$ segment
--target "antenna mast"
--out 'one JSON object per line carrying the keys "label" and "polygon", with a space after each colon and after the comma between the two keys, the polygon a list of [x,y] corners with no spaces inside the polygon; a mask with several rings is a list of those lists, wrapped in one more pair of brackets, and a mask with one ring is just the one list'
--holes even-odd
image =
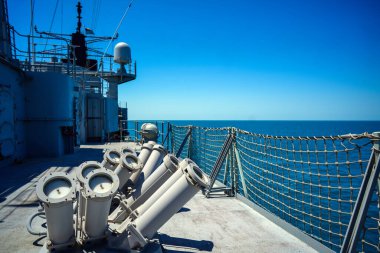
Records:
{"label": "antenna mast", "polygon": [[82,6],[80,2],[78,0],[78,4],[76,5],[77,9],[77,13],[78,13],[77,17],[78,19],[76,31],[78,33],[80,33],[82,24],[81,21],[82,16],[81,18],[81,16]]}

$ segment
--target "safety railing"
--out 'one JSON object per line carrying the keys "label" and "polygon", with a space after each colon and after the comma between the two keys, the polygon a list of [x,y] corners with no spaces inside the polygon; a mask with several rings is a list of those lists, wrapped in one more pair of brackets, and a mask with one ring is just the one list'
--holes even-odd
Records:
{"label": "safety railing", "polygon": [[86,92],[91,93],[100,93],[108,97],[109,85],[109,80],[113,80],[127,76],[136,77],[136,61],[124,65],[125,71],[121,77],[118,72],[119,64],[115,65],[113,59],[113,55],[102,52],[89,46],[91,43],[105,43],[113,38],[106,37],[87,36],[87,62],[86,67],[79,66],[77,63],[77,58],[73,53],[77,46],[71,44],[71,34],[57,34],[45,32],[40,32],[35,29],[36,35],[27,35],[19,33],[14,27],[9,24],[7,28],[9,32],[9,47],[12,64],[24,71],[43,72],[57,72],[71,76],[77,83],[81,85]]}
{"label": "safety railing", "polygon": [[[373,145],[380,140],[377,136],[365,133],[363,134],[322,137],[287,137],[256,134],[233,128],[208,128],[192,126],[179,126],[171,125],[171,141],[173,153],[177,153],[181,147],[180,157],[190,157],[209,175],[225,185],[216,189],[221,189],[230,193],[242,195],[250,201],[296,227],[313,238],[336,251],[349,252],[380,252],[379,239],[379,208],[378,173],[375,184],[372,177],[372,184],[376,187],[365,192],[367,184],[365,173],[377,169],[379,148],[374,149]],[[353,214],[361,214],[362,222],[358,224]],[[360,190],[363,194],[362,201],[355,206]],[[183,142],[190,129],[191,135]],[[233,140],[230,144],[227,140],[232,135]],[[345,248],[351,242],[351,251]],[[369,162],[372,151],[374,161]],[[226,156],[219,156],[224,152]]]}

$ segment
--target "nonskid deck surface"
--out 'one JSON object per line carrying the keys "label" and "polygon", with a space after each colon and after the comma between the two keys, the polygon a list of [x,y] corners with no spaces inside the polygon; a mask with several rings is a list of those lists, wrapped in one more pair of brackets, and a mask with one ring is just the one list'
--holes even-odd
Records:
{"label": "nonskid deck surface", "polygon": [[223,195],[216,196],[206,199],[202,193],[199,193],[189,202],[159,230],[160,241],[167,252],[188,252],[198,251],[207,252],[209,251],[216,252],[317,252],[315,250],[297,238],[287,232],[272,222],[237,199],[232,197],[226,197]]}
{"label": "nonskid deck surface", "polygon": [[[317,252],[302,241],[291,235],[284,230],[237,199],[220,195],[208,199],[199,193],[191,200],[159,230],[158,236],[165,252],[273,252],[277,251],[286,252]],[[84,145],[73,154],[53,159],[34,159],[2,169],[0,200],[0,252],[39,252],[45,240],[44,236],[38,236],[30,235],[26,229],[27,218],[37,211],[38,202],[35,192],[35,185],[39,178],[48,171],[70,171],[84,161],[92,160],[101,161],[103,157],[103,148],[120,147],[122,143],[112,143],[104,145]],[[135,146],[134,142],[128,145]],[[95,252],[106,252],[103,250]]]}

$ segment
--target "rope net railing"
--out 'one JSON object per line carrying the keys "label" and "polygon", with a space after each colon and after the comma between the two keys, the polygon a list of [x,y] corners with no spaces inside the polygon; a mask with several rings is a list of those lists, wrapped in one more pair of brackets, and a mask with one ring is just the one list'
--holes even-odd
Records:
{"label": "rope net railing", "polygon": [[[193,159],[206,173],[210,173],[226,138],[229,133],[233,133],[235,137],[235,147],[240,158],[243,175],[232,177],[232,173],[227,171],[229,166],[223,166],[216,180],[227,184],[235,184],[235,191],[242,195],[246,192],[246,198],[301,230],[315,239],[334,250],[339,251],[344,239],[345,235],[373,146],[374,136],[368,134],[332,136],[326,137],[284,137],[256,134],[233,128],[205,128],[192,126],[192,135],[181,155]],[[379,252],[379,192],[377,188],[373,194],[365,222],[357,248],[357,252]],[[172,125],[172,137],[173,151],[177,150],[190,126],[185,127]],[[236,159],[232,159],[232,168],[238,174]]]}
{"label": "rope net railing", "polygon": [[[190,140],[186,144],[181,154],[181,158],[189,157],[200,166],[205,173],[210,174],[214,164],[220,152],[229,130],[228,128],[212,129],[207,129],[199,127],[192,126],[176,126],[172,125],[172,147],[173,153],[177,152],[189,128],[191,127],[192,129]],[[223,176],[221,172],[217,180],[223,182]],[[225,169],[223,165],[223,173]]]}

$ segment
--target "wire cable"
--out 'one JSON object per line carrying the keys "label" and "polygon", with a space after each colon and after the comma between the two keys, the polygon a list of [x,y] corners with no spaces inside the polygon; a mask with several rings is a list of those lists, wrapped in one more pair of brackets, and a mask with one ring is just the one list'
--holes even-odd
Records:
{"label": "wire cable", "polygon": [[[56,14],[59,2],[59,0],[57,0],[55,6],[52,19],[51,22],[49,30],[49,33],[51,33],[52,27],[53,26]],[[43,52],[46,50],[47,44],[49,40],[49,38],[47,38],[46,41]]]}
{"label": "wire cable", "polygon": [[46,235],[47,235],[47,231],[46,230],[42,231],[37,231],[32,228],[32,222],[34,218],[38,216],[44,219],[46,219],[45,212],[41,211],[43,212],[39,212],[35,213],[28,218],[26,226],[27,228],[27,230],[30,234],[39,236]]}
{"label": "wire cable", "polygon": [[100,12],[102,3],[102,0],[99,0],[99,2],[96,14],[95,22],[93,30],[94,28],[94,31],[97,27],[99,19]]}
{"label": "wire cable", "polygon": [[[61,1],[61,22],[60,33],[63,34],[63,26],[64,10],[64,1]],[[63,40],[60,40],[60,44],[62,48],[63,45]]]}
{"label": "wire cable", "polygon": [[98,0],[94,0],[93,8],[92,13],[92,15],[91,28],[94,29],[94,27],[96,12],[97,8]]}
{"label": "wire cable", "polygon": [[29,35],[32,35],[33,29],[35,28],[33,28],[34,12],[35,0],[31,0],[30,2],[31,6],[31,15],[30,26],[30,30]]}
{"label": "wire cable", "polygon": [[116,36],[121,25],[123,21],[131,7],[134,1],[135,0],[131,0],[131,1],[125,11],[117,27],[106,48],[101,59],[101,62],[99,67],[101,67],[103,63],[103,60],[108,51],[109,48],[112,42]]}

